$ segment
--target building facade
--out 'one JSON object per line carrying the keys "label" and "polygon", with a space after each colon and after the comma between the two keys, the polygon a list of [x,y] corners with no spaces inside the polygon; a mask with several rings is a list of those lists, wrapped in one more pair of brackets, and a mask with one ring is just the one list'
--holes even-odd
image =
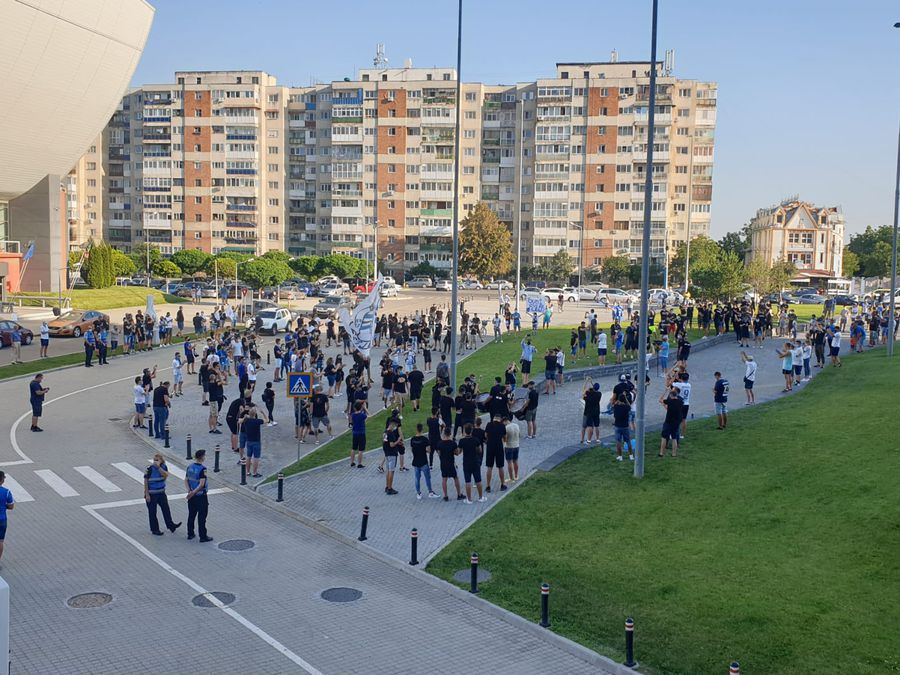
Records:
{"label": "building facade", "polygon": [[770,208],[760,209],[750,223],[751,241],[749,259],[761,259],[770,265],[782,260],[794,263],[800,275],[810,280],[841,277],[845,221],[840,207],[821,207],[791,197]]}
{"label": "building facade", "polygon": [[[183,248],[258,253],[281,248],[294,255],[341,253],[370,258],[377,236],[380,265],[397,273],[426,261],[438,268],[450,268],[455,151],[456,72],[448,68],[376,68],[360,70],[357,78],[306,87],[282,87],[266,72],[176,72],[176,84],[145,86],[128,93],[99,140],[100,161],[78,166],[74,173],[97,171],[102,175],[85,178],[104,188],[98,215],[103,238],[124,250],[145,241],[160,245],[163,254]],[[535,264],[563,249],[587,270],[613,254],[641,258],[650,62],[614,62],[557,65],[556,77],[506,86],[462,82],[460,106],[460,219],[482,199],[510,229],[525,264]],[[709,233],[717,85],[676,78],[661,61],[658,67],[650,255],[660,260],[688,237]]]}

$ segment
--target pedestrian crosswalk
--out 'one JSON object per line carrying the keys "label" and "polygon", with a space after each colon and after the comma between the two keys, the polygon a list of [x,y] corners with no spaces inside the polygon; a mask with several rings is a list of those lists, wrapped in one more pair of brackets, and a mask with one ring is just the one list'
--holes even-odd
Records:
{"label": "pedestrian crosswalk", "polygon": [[[82,497],[89,499],[99,499],[105,494],[122,492],[141,495],[146,467],[126,462],[113,462],[109,464],[90,466],[84,465],[72,467],[71,472],[58,470],[42,469],[29,470],[23,467],[16,467],[15,473],[7,472],[4,484],[12,493],[16,503],[26,503],[54,496],[63,498]],[[167,463],[170,476],[168,489],[178,491],[184,486],[185,470],[171,463]]]}

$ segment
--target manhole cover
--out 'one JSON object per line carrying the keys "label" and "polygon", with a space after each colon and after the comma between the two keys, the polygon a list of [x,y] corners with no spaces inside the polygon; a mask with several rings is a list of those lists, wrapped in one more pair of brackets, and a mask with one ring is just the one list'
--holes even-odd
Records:
{"label": "manhole cover", "polygon": [[[454,579],[461,583],[470,583],[471,579],[471,569],[463,569],[454,573]],[[491,578],[491,573],[487,570],[480,566],[479,565],[477,572],[477,580],[479,583],[487,581]]]}
{"label": "manhole cover", "polygon": [[340,603],[352,602],[358,600],[363,596],[362,591],[353,588],[345,587],[336,587],[324,590],[321,594],[321,598],[329,602]]}
{"label": "manhole cover", "polygon": [[233,539],[224,541],[218,544],[218,549],[226,551],[243,551],[251,549],[255,546],[255,542],[251,540],[241,539]]}
{"label": "manhole cover", "polygon": [[81,609],[84,608],[95,608],[104,606],[112,601],[113,596],[107,593],[97,592],[90,592],[77,595],[70,597],[67,601],[67,605],[71,608]]}
{"label": "manhole cover", "polygon": [[192,604],[195,606],[205,608],[211,608],[217,606],[206,596],[209,595],[213,596],[224,605],[229,605],[233,603],[236,598],[234,594],[216,591],[208,594],[201,594],[197,595],[192,598]]}

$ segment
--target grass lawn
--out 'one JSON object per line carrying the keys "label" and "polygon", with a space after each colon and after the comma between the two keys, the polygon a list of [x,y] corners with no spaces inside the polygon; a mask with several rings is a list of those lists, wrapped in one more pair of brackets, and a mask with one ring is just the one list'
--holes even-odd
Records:
{"label": "grass lawn", "polygon": [[[148,289],[140,287],[121,286],[99,289],[73,289],[70,294],[72,307],[78,309],[85,309],[102,310],[128,307],[143,308],[146,304]],[[183,303],[188,301],[175,295],[165,294],[150,288],[149,293],[153,295],[155,304],[176,303]],[[58,297],[56,293],[22,293],[27,296],[39,296],[48,298],[47,306],[52,308]],[[22,302],[26,306],[40,306],[40,302],[35,300],[26,300]],[[11,298],[15,302],[15,294]]]}
{"label": "grass lawn", "polygon": [[[505,334],[503,343],[489,344],[458,362],[458,382],[473,373],[477,376],[482,391],[487,391],[493,383],[494,377],[503,375],[510,361],[518,364],[521,351],[520,341],[531,332],[529,328],[518,334]],[[291,475],[347,457],[350,450],[351,436],[345,433],[320,447],[283,470],[284,475]],[[559,346],[569,350],[571,326],[539,330],[534,336],[533,343],[538,349],[532,369],[532,376],[543,380],[543,363],[541,359],[547,348]],[[418,422],[424,423],[430,411],[432,381],[428,380],[424,385],[421,411],[413,412],[408,405],[404,413],[404,433],[411,437]],[[388,412],[382,411],[369,418],[367,428],[377,432],[383,431]],[[596,348],[592,353],[589,347],[587,358],[581,357],[574,365],[567,353],[566,368],[596,365]],[[381,394],[380,379],[375,370],[377,364],[373,364],[373,377],[376,381],[370,391],[370,396],[378,398]],[[334,429],[344,430],[345,426],[342,415],[332,415]],[[335,404],[341,411],[346,403],[346,399],[337,399]],[[699,331],[693,330],[688,333],[691,340],[699,339]],[[433,358],[435,368],[440,358],[440,354],[435,352]],[[524,383],[520,372],[517,379],[520,386]],[[611,324],[600,324],[605,330]]]}
{"label": "grass lawn", "polygon": [[824,371],[800,394],[732,414],[726,434],[716,430],[712,419],[692,423],[688,442],[679,460],[648,458],[645,480],[634,480],[630,463],[618,464],[601,448],[578,456],[549,473],[535,475],[453,542],[429,564],[428,571],[449,581],[476,550],[493,579],[481,585],[482,596],[531,620],[539,620],[539,585],[551,583],[551,629],[620,661],[624,657],[623,619],[634,616],[636,655],[646,672],[716,674],[736,659],[750,673],[879,673],[900,671],[900,502],[896,499],[900,462],[896,441],[900,428],[895,397],[900,361],[888,362],[881,350],[846,359],[844,368]]}
{"label": "grass lawn", "polygon": [[[84,364],[84,352],[78,352],[29,361],[21,364],[8,364],[0,367],[0,380],[40,372],[46,372],[53,369],[78,364]],[[173,336],[171,341],[172,345],[182,343],[189,337],[194,337],[186,334],[180,337]],[[123,353],[121,345],[115,350],[108,350],[107,357],[119,356]],[[95,351],[95,363],[97,357]]]}

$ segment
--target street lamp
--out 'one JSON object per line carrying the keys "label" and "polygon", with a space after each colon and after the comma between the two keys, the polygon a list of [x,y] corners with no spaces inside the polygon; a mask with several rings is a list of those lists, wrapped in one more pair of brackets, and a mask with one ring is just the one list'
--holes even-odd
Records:
{"label": "street lamp", "polygon": [[583,275],[584,261],[583,257],[584,241],[584,232],[585,230],[584,223],[581,224],[571,221],[567,224],[571,227],[580,231],[580,235],[578,253],[578,287],[580,288],[583,284]]}
{"label": "street lamp", "polygon": [[458,0],[457,53],[457,65],[455,129],[454,168],[453,197],[452,246],[452,275],[450,321],[451,339],[450,352],[450,387],[456,388],[457,354],[458,326],[458,283],[459,269],[458,265],[459,251],[459,187],[460,163],[461,109],[461,52],[462,30],[462,0]]}
{"label": "street lamp", "polygon": [[[891,275],[891,291],[889,309],[890,313],[888,329],[889,337],[887,345],[887,356],[892,358],[894,350],[895,314],[896,301],[895,297],[897,289],[896,286],[897,268],[898,246],[898,208],[900,208],[900,131],[898,131],[898,153],[896,175],[896,181],[894,204],[892,242]],[[894,28],[900,28],[900,22],[894,23]]]}
{"label": "street lamp", "polygon": [[520,108],[520,123],[518,131],[518,161],[519,189],[518,202],[516,205],[517,210],[516,227],[517,231],[516,240],[517,249],[516,254],[515,308],[518,313],[521,289],[522,213],[524,180],[523,171],[524,143],[524,113],[525,103],[524,98],[517,98],[517,104]]}
{"label": "street lamp", "polygon": [[647,152],[644,203],[644,218],[642,243],[640,308],[639,321],[637,391],[636,432],[636,446],[634,473],[635,478],[642,478],[644,473],[646,397],[646,388],[648,324],[647,320],[649,305],[648,301],[652,196],[653,182],[653,151],[654,143],[657,67],[656,63],[658,0],[652,1],[651,42]]}

